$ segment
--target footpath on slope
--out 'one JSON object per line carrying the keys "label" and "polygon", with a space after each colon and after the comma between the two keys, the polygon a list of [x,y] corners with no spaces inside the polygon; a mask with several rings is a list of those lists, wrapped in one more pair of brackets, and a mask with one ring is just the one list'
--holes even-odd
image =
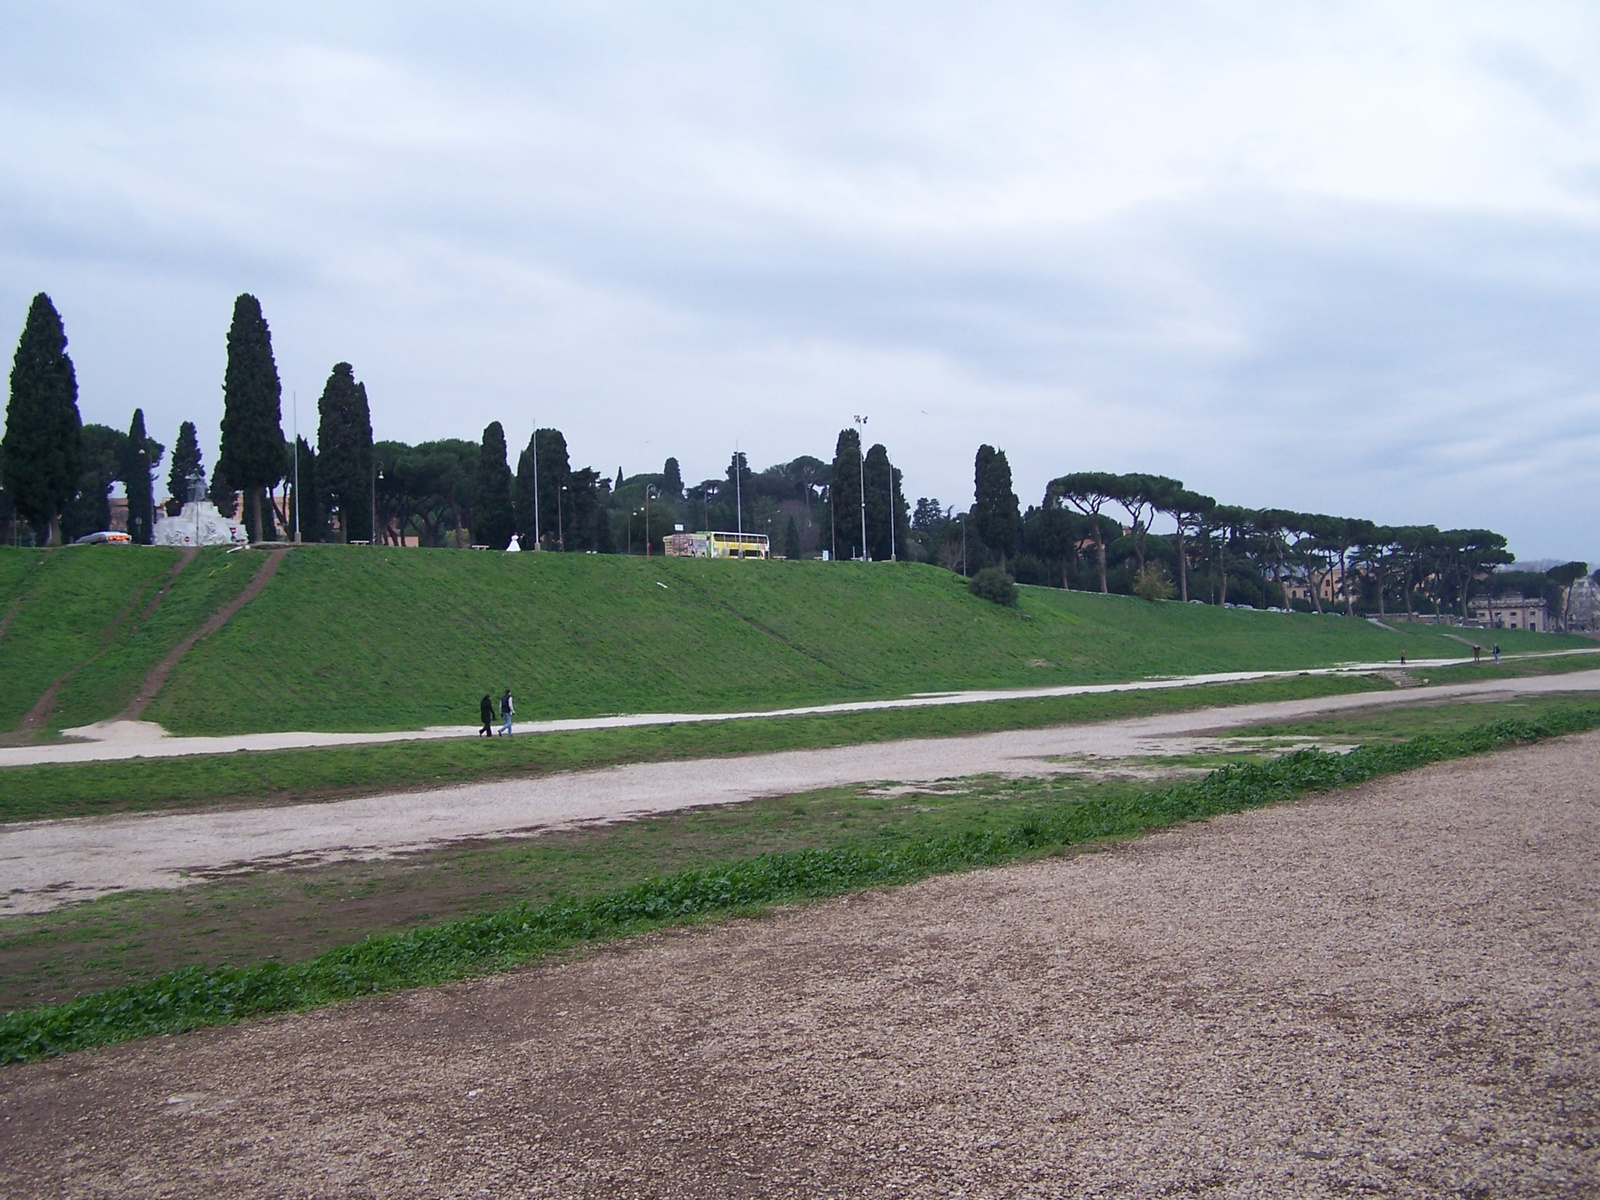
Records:
{"label": "footpath on slope", "polygon": [[1594,1114],[1600,1110],[1600,819],[1600,733],[1412,771],[1340,793],[1179,827],[1096,852],[950,876],[739,920],[632,939],[505,975],[0,1070],[0,1194],[159,1197],[380,1195],[669,1198],[976,1196],[1580,1196],[1600,1193]]}
{"label": "footpath on slope", "polygon": [[[80,661],[50,683],[21,721],[16,732],[0,736],[0,744],[10,740],[26,743],[33,741],[54,713],[56,701],[62,687],[80,671],[96,662],[112,650],[112,640],[124,622],[143,597],[142,589],[131,597],[100,635],[101,648],[89,657]],[[180,575],[197,558],[198,550],[190,548],[181,551],[178,560],[158,586],[154,595],[131,623],[130,636],[136,633],[154,614]]]}
{"label": "footpath on slope", "polygon": [[[238,594],[221,606],[196,630],[181,641],[150,671],[125,709],[111,724],[138,724],[144,710],[159,691],[171,671],[196,643],[220,629],[241,609],[257,596],[277,571],[287,551],[281,548],[270,553],[250,581]],[[192,557],[195,551],[185,551]]]}
{"label": "footpath on slope", "polygon": [[[610,821],[693,807],[878,782],[920,783],[988,773],[1035,776],[1075,769],[1064,757],[1113,758],[1203,749],[1194,739],[1255,723],[1384,705],[1417,703],[1419,691],[1395,691],[1259,703],[1061,727],[624,766],[332,801],[218,810],[65,819],[0,825],[0,915],[43,911],[125,889],[167,889],[247,871],[387,857],[475,839],[523,836],[585,822]],[[1600,670],[1561,675],[1503,679],[1430,688],[1428,698],[1502,698],[1525,694],[1600,691]]]}
{"label": "footpath on slope", "polygon": [[[1474,660],[1465,658],[1351,663],[1319,668],[1225,672],[1100,684],[1063,685],[1028,689],[999,689],[919,694],[905,697],[755,711],[633,714],[517,723],[518,735],[860,712],[1164,689],[1308,676],[1408,672],[1464,665]],[[477,737],[478,724],[383,732],[336,732],[304,731],[212,736],[169,736],[159,724],[132,719],[123,718],[64,730],[63,736],[80,740],[22,747],[0,747],[0,767],[217,754]],[[1531,653],[1504,657],[1525,659],[1600,654],[1600,648]],[[262,568],[263,575],[277,568],[274,562]]]}

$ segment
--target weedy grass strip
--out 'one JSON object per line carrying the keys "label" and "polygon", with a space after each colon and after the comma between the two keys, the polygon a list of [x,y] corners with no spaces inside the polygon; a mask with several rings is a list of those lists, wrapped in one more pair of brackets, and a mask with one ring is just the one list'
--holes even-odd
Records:
{"label": "weedy grass strip", "polygon": [[1428,764],[1600,727],[1600,706],[1555,710],[1533,721],[1504,720],[1445,735],[1422,735],[1403,743],[1362,746],[1344,755],[1306,748],[1268,762],[1231,764],[1195,781],[1144,793],[1073,801],[1007,830],[956,835],[883,850],[860,846],[775,853],[641,881],[630,887],[538,906],[516,905],[488,915],[366,939],[302,962],[181,969],[154,980],[85,996],[71,1002],[8,1013],[0,1021],[0,1062],[21,1062],[150,1035],[176,1033],[266,1014],[303,1010],[369,995],[469,978],[515,967],[573,945],[608,940],[660,927],[764,909],[783,902],[824,897],[1010,861],[1034,853],[1282,802],[1307,793],[1343,788]]}

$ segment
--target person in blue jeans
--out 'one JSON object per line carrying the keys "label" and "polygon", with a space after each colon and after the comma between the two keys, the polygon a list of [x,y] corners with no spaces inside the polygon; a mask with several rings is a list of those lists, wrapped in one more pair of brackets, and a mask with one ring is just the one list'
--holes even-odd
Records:
{"label": "person in blue jeans", "polygon": [[500,732],[502,736],[512,736],[512,724],[514,709],[512,694],[508,687],[504,693],[501,702],[501,708],[502,724]]}

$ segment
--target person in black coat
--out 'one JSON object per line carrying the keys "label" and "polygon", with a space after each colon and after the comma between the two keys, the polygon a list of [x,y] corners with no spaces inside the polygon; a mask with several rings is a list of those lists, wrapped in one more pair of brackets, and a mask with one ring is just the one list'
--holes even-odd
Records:
{"label": "person in black coat", "polygon": [[480,712],[482,727],[480,731],[480,736],[493,737],[493,725],[495,717],[493,701],[489,694],[485,694],[482,698],[480,704]]}

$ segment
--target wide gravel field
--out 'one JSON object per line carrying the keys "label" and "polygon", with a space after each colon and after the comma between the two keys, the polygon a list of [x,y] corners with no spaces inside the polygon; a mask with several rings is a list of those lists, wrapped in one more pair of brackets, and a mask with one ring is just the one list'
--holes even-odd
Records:
{"label": "wide gravel field", "polygon": [[0,1070],[0,1196],[595,1196],[1590,1196],[1600,1193],[1600,805],[1600,734],[1416,771],[1357,791],[1187,827],[1101,852],[961,876],[640,940],[498,978]]}

